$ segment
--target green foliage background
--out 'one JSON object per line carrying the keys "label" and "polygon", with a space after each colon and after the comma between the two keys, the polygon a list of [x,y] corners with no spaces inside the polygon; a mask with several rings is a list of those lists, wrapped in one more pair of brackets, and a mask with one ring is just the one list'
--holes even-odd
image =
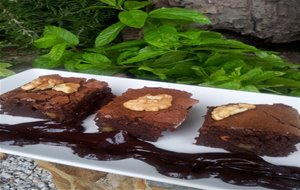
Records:
{"label": "green foliage background", "polygon": [[100,6],[104,4],[99,1],[95,0],[0,0],[0,48],[14,46],[20,48],[30,47],[31,43],[41,35],[45,25],[52,25],[62,27],[69,30],[80,37],[81,45],[84,46],[88,46],[94,43],[94,39],[98,33],[100,31],[116,19],[117,11],[112,9],[98,9],[79,11],[87,7],[94,6]]}
{"label": "green foliage background", "polygon": [[[210,19],[197,11],[181,8],[159,8],[153,10],[152,1],[148,0],[137,1],[131,0],[33,0],[0,0],[0,48],[7,46],[28,47],[32,44],[39,49],[40,55],[33,62],[33,67],[52,69],[65,69],[69,71],[106,75],[112,75],[118,73],[125,73],[137,78],[140,78],[231,89],[259,92],[266,92],[300,97],[300,65],[294,64],[282,59],[277,52],[265,51],[239,41],[225,38],[221,33],[196,28],[191,23],[210,24]],[[130,28],[136,30],[140,38],[127,41],[120,41],[120,37],[123,30]],[[6,76],[14,73],[9,70],[13,64],[6,63],[0,56],[0,75]]]}

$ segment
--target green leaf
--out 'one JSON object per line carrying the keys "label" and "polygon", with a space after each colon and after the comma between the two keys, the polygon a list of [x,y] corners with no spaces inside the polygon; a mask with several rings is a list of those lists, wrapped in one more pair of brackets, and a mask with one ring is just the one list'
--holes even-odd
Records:
{"label": "green leaf", "polygon": [[7,69],[8,68],[12,66],[10,63],[1,62],[0,60],[0,77],[4,77],[9,76],[15,74],[15,72],[11,70]]}
{"label": "green leaf", "polygon": [[284,72],[287,73],[283,76],[286,78],[288,78],[300,81],[300,72],[297,70],[288,70]]}
{"label": "green leaf", "polygon": [[199,33],[199,38],[203,38],[214,39],[224,39],[224,37],[221,33],[210,31],[200,30]]}
{"label": "green leaf", "polygon": [[94,64],[102,64],[107,65],[108,62],[108,64],[111,63],[111,60],[105,56],[101,54],[97,53],[83,53],[82,57],[86,62]]}
{"label": "green leaf", "polygon": [[117,3],[116,5],[116,0],[100,0],[101,2],[107,4],[111,6],[116,7]]}
{"label": "green leaf", "polygon": [[120,12],[118,16],[121,22],[126,25],[135,28],[142,28],[144,26],[147,16],[148,16],[146,12],[139,10],[128,10],[130,11],[126,11]]}
{"label": "green leaf", "polygon": [[[209,41],[216,39],[221,40],[225,40],[225,39],[222,34],[221,34],[217,32],[207,31],[201,30],[189,29],[188,31],[182,32],[179,33],[180,38],[180,42],[184,44],[185,45],[191,46],[195,46],[199,48],[203,48],[203,46],[199,46],[200,43],[204,43],[202,41],[205,39],[209,39]],[[214,48],[216,49],[220,49],[220,48],[209,45],[204,47],[207,49],[211,48],[210,49]]]}
{"label": "green leaf", "polygon": [[[208,58],[210,55],[210,53],[208,52],[201,52],[203,51],[197,52],[195,50],[195,55],[198,59],[198,63],[201,64],[199,63],[204,63]],[[193,51],[192,49],[191,51]]]}
{"label": "green leaf", "polygon": [[268,54],[270,55],[258,59],[257,57],[251,58],[253,57],[249,57],[249,61],[250,60],[252,61],[254,66],[260,67],[264,67],[266,69],[272,70],[274,67],[279,68],[283,68],[288,67],[287,63],[280,57],[274,54]]}
{"label": "green leaf", "polygon": [[140,9],[147,6],[151,4],[150,2],[146,1],[126,1],[124,4],[124,8],[127,10]]}
{"label": "green leaf", "polygon": [[117,4],[118,8],[122,9],[122,6],[125,0],[117,0]]}
{"label": "green leaf", "polygon": [[[228,48],[232,48],[248,50],[253,51],[257,51],[259,50],[255,47],[244,43],[236,40],[227,40],[217,39],[213,39],[215,40],[211,43],[215,43],[217,45],[224,45],[228,47]],[[207,41],[206,42],[207,44]]]}
{"label": "green leaf", "polygon": [[[107,69],[112,69],[110,68],[111,64],[111,60],[109,59],[105,56],[101,54],[97,53],[89,53],[85,52],[84,54],[83,52],[81,59],[77,59],[73,64],[69,63],[68,68],[70,69],[77,70],[81,72],[95,74],[100,74],[100,71]],[[94,73],[93,71],[94,69]]]}
{"label": "green leaf", "polygon": [[208,79],[209,77],[209,76],[203,67],[199,66],[192,66],[192,69],[196,72],[194,73],[202,78]]}
{"label": "green leaf", "polygon": [[213,53],[205,62],[204,65],[209,66],[220,66],[224,64],[225,65],[226,65],[225,63],[227,62],[234,61],[240,58],[240,56],[232,54]]}
{"label": "green leaf", "polygon": [[[270,93],[283,95],[285,93],[285,94],[289,94],[288,93],[286,90],[288,89],[285,89],[281,90],[283,89],[279,89],[283,87],[273,87],[275,88],[271,87],[273,88],[267,87],[267,88],[264,86],[260,85],[257,87],[261,89],[261,92],[265,92]],[[284,91],[284,93],[283,92],[281,91]]]}
{"label": "green leaf", "polygon": [[98,67],[93,64],[85,63],[84,64],[81,60],[80,62],[76,62],[75,68],[81,72],[85,70],[90,70],[95,69]]}
{"label": "green leaf", "polygon": [[71,46],[75,46],[79,44],[79,40],[77,36],[65,29],[59,27],[53,26],[46,26],[44,30],[43,34],[45,37],[52,36],[59,38],[61,39],[59,40],[64,40],[67,44]]}
{"label": "green leaf", "polygon": [[97,37],[95,43],[96,47],[103,46],[108,44],[114,40],[122,30],[125,26],[123,23],[119,22],[116,23],[108,27],[101,32],[100,33]]}
{"label": "green leaf", "polygon": [[67,60],[66,60],[64,64],[64,68],[68,71],[76,71],[76,65],[80,63],[82,61],[78,59],[69,59]]}
{"label": "green leaf", "polygon": [[105,50],[103,47],[94,47],[92,48],[88,48],[84,49],[86,53],[87,52],[92,52],[96,53],[105,54],[106,51]]}
{"label": "green leaf", "polygon": [[149,14],[149,17],[154,18],[163,19],[180,20],[194,22],[202,24],[210,24],[210,20],[205,16],[202,14],[198,12],[193,10],[189,10],[184,8],[162,8],[151,11]]}
{"label": "green leaf", "polygon": [[300,64],[287,62],[288,61],[284,61],[284,63],[283,63],[285,67],[288,67],[292,69],[300,69]]}
{"label": "green leaf", "polygon": [[168,69],[157,69],[156,67],[156,69],[148,67],[143,65],[144,66],[140,66],[138,69],[138,70],[142,70],[147,71],[153,73],[153,74],[158,76],[161,80],[163,80],[167,79],[167,76],[163,73],[167,72]]}
{"label": "green leaf", "polygon": [[130,69],[129,72],[130,74],[135,76],[135,77],[144,79],[153,80],[159,80],[159,76],[158,78],[157,75],[155,75],[151,72],[144,70],[140,70],[136,68],[132,69]]}
{"label": "green leaf", "polygon": [[236,81],[230,81],[228,82],[223,82],[225,83],[215,85],[215,87],[229,89],[239,90],[241,87],[241,86],[240,82]]}
{"label": "green leaf", "polygon": [[226,71],[222,68],[220,69],[219,69],[213,73],[209,76],[209,80],[212,82],[220,82],[220,81],[222,82],[230,80],[230,78],[228,74],[226,74]]}
{"label": "green leaf", "polygon": [[41,49],[42,48],[50,48],[60,43],[66,42],[65,41],[61,39],[56,36],[45,36],[43,37],[38,39],[33,42],[33,45],[36,47]]}
{"label": "green leaf", "polygon": [[76,62],[75,66],[76,70],[77,70],[81,72],[84,70],[89,70],[96,69],[97,67],[96,65],[88,63],[86,63],[81,60],[80,62]]}
{"label": "green leaf", "polygon": [[254,69],[249,71],[242,76],[244,79],[246,83],[251,84],[256,84],[266,80],[271,79],[278,76],[284,75],[284,72],[276,71],[264,71],[260,68],[256,68]]}
{"label": "green leaf", "polygon": [[179,61],[183,61],[186,57],[187,56],[187,52],[179,51],[170,51],[172,52],[167,52],[167,53],[162,55],[162,56],[155,59],[155,60],[148,63],[145,63],[143,64],[151,67],[162,67],[169,68],[171,65],[171,67],[178,63]]}
{"label": "green leaf", "polygon": [[255,52],[255,56],[256,55],[260,58],[265,58],[269,56],[271,54],[269,52],[265,51],[257,51],[259,52]]}
{"label": "green leaf", "polygon": [[227,71],[230,71],[236,69],[234,68],[240,67],[246,69],[247,66],[246,65],[245,61],[241,59],[235,58],[237,59],[231,60],[229,58],[228,62],[226,58],[225,57],[224,62],[222,65],[223,69]]}
{"label": "green leaf", "polygon": [[255,52],[259,50],[253,46],[245,44],[245,43],[235,40],[222,39],[212,38],[199,38],[199,40],[195,40],[193,44],[193,45],[204,46],[212,46],[225,48],[227,49],[232,48],[236,49],[247,50]]}
{"label": "green leaf", "polygon": [[256,86],[252,85],[245,85],[247,86],[243,86],[239,89],[241,90],[255,92],[259,92],[259,90]]}
{"label": "green leaf", "polygon": [[201,30],[190,29],[190,30],[184,32],[180,32],[179,35],[182,37],[187,38],[191,40],[202,39],[206,38],[213,39],[224,39],[223,35],[217,32],[216,32]]}
{"label": "green leaf", "polygon": [[0,77],[6,77],[12,75],[16,74],[15,73],[15,72],[5,68],[1,67],[0,70]]}
{"label": "green leaf", "polygon": [[237,81],[241,81],[241,67],[236,67],[238,68],[234,68],[234,70],[230,73],[229,77]]}
{"label": "green leaf", "polygon": [[75,65],[76,63],[81,61],[82,59],[82,53],[80,52],[74,52],[70,50],[65,50],[65,51],[62,57],[59,61],[64,67],[66,70],[71,71],[75,71],[76,73],[77,69],[76,71]]}
{"label": "green leaf", "polygon": [[138,55],[134,57],[130,58],[120,64],[126,64],[138,62],[146,60],[152,58],[162,55],[166,53],[166,51],[158,49],[159,50],[155,49],[154,49],[150,47],[146,47],[142,49],[141,49]]}
{"label": "green leaf", "polygon": [[281,77],[274,77],[274,78],[267,80],[264,82],[265,85],[271,87],[278,87],[282,86],[294,88],[300,88],[300,81],[295,80]]}
{"label": "green leaf", "polygon": [[194,77],[193,78],[189,77],[179,77],[181,78],[176,78],[176,83],[185,84],[193,84],[198,85],[202,82],[204,81],[200,78]]}
{"label": "green leaf", "polygon": [[184,63],[185,64],[178,63],[180,64],[177,64],[166,72],[166,75],[169,76],[180,76],[180,77],[184,76],[188,76],[193,77],[194,73],[195,73],[193,69],[192,68],[193,63],[188,63],[190,64]]}
{"label": "green leaf", "polygon": [[12,66],[12,64],[4,62],[1,62],[0,60],[0,68],[7,68]]}
{"label": "green leaf", "polygon": [[109,46],[111,47],[106,47],[105,50],[121,50],[125,49],[126,50],[128,48],[133,47],[146,45],[146,42],[143,40],[128,40],[130,41],[125,41],[117,44],[115,45]]}
{"label": "green leaf", "polygon": [[51,60],[51,59],[48,54],[44,55],[38,57],[34,60],[32,66],[33,64],[33,67],[49,69],[57,68],[63,65],[63,63],[59,61],[55,61]]}
{"label": "green leaf", "polygon": [[146,42],[154,46],[165,49],[170,49],[170,48],[179,46],[178,40],[179,38],[176,28],[173,26],[167,25],[163,25],[158,27],[150,26],[146,27],[144,33],[144,38]]}
{"label": "green leaf", "polygon": [[257,68],[256,68],[249,70],[240,77],[244,79],[243,80],[249,81],[249,83],[250,83],[254,84],[252,83],[254,79],[255,81],[255,78],[263,73],[263,70],[259,67]]}
{"label": "green leaf", "polygon": [[121,53],[117,58],[117,63],[119,64],[126,60],[127,59],[128,59],[137,55],[139,53],[136,51],[125,51]]}
{"label": "green leaf", "polygon": [[[81,60],[82,61],[79,61],[75,62],[71,68],[81,72],[82,73],[98,74],[105,75],[112,75],[116,73],[121,70],[119,68],[115,68],[111,67],[111,66],[108,62],[94,63],[88,63]],[[92,56],[99,56],[97,55],[83,55],[83,57],[85,57],[88,59],[93,59]]]}
{"label": "green leaf", "polygon": [[52,61],[56,61],[60,60],[63,55],[64,52],[67,46],[67,43],[62,43],[58,44],[52,47],[49,53],[49,57]]}
{"label": "green leaf", "polygon": [[107,68],[103,69],[95,67],[92,67],[88,69],[81,69],[80,72],[82,73],[86,73],[100,75],[113,75],[119,72],[121,70],[117,68]]}
{"label": "green leaf", "polygon": [[295,89],[291,91],[290,94],[290,95],[300,97],[300,89]]}

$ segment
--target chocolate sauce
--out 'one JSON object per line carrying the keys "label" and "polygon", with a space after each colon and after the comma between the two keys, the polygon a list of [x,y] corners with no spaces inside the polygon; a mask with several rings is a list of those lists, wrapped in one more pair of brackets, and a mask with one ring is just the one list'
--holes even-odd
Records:
{"label": "chocolate sauce", "polygon": [[135,138],[129,135],[124,131],[118,131],[106,133],[83,133],[84,129],[80,123],[74,123],[60,124],[42,121],[12,125],[4,124],[0,124],[0,142],[9,142],[13,145],[17,145],[21,146],[31,144],[36,144],[40,143],[53,145],[70,147],[76,155],[87,159],[104,160],[116,160],[128,158],[138,159],[155,167],[159,173],[170,177],[188,179],[213,178],[218,178],[227,183],[246,186],[259,186],[276,189],[300,189],[300,167],[278,166],[267,162],[258,156],[254,155],[231,153],[199,153],[193,154],[172,152],[158,148],[151,144]]}

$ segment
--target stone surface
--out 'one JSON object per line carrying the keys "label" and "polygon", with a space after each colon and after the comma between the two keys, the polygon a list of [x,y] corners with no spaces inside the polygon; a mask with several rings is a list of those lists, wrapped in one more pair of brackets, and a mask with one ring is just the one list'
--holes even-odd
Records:
{"label": "stone surface", "polygon": [[298,0],[239,0],[161,0],[156,0],[155,3],[159,6],[176,6],[190,8],[198,10],[208,16],[213,22],[212,29],[223,29],[238,32],[244,35],[250,35],[265,40],[266,42],[281,43],[291,42],[300,40],[300,1]]}
{"label": "stone surface", "polygon": [[[27,158],[13,155],[9,155],[5,154],[5,157],[0,158],[0,190],[21,190],[26,189],[35,190],[39,190],[43,189],[48,190],[57,190],[53,182],[52,183],[52,178],[51,174],[47,171],[38,166],[34,160]],[[0,154],[4,155],[3,153]]]}

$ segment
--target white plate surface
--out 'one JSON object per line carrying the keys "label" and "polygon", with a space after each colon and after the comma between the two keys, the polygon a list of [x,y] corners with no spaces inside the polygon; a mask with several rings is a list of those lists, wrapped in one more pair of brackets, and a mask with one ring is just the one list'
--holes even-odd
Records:
{"label": "white plate surface", "polygon": [[[164,137],[160,138],[158,142],[154,143],[157,147],[173,151],[190,153],[203,152],[226,152],[220,149],[194,145],[194,139],[198,134],[198,130],[202,125],[207,106],[215,106],[230,103],[247,103],[264,104],[281,103],[292,106],[300,112],[300,98],[274,95],[268,94],[237,91],[178,84],[114,77],[83,74],[59,71],[55,70],[31,69],[4,79],[0,80],[0,94],[4,93],[20,86],[36,78],[41,75],[54,74],[59,74],[66,77],[78,77],[93,78],[108,82],[114,94],[119,95],[124,92],[129,88],[141,88],[145,86],[152,87],[162,87],[178,89],[187,91],[193,94],[193,98],[200,100],[198,104],[191,109],[188,118],[178,130],[174,132],[166,132]],[[227,184],[218,179],[185,180],[167,177],[160,174],[151,166],[138,160],[132,159],[128,159],[117,161],[99,161],[84,159],[73,154],[71,149],[66,147],[45,145],[40,144],[36,145],[27,145],[23,147],[15,146],[11,146],[4,143],[0,143],[0,152],[12,154],[58,163],[96,170],[163,182],[202,189],[262,189],[260,188],[237,186]],[[287,157],[262,157],[266,160],[275,164],[296,166],[300,168],[300,143],[296,146],[298,150]],[[33,118],[15,117],[4,115],[0,115],[0,122],[9,124],[33,121]],[[93,115],[86,119],[86,127],[88,132],[92,132],[96,127],[93,121]]]}

